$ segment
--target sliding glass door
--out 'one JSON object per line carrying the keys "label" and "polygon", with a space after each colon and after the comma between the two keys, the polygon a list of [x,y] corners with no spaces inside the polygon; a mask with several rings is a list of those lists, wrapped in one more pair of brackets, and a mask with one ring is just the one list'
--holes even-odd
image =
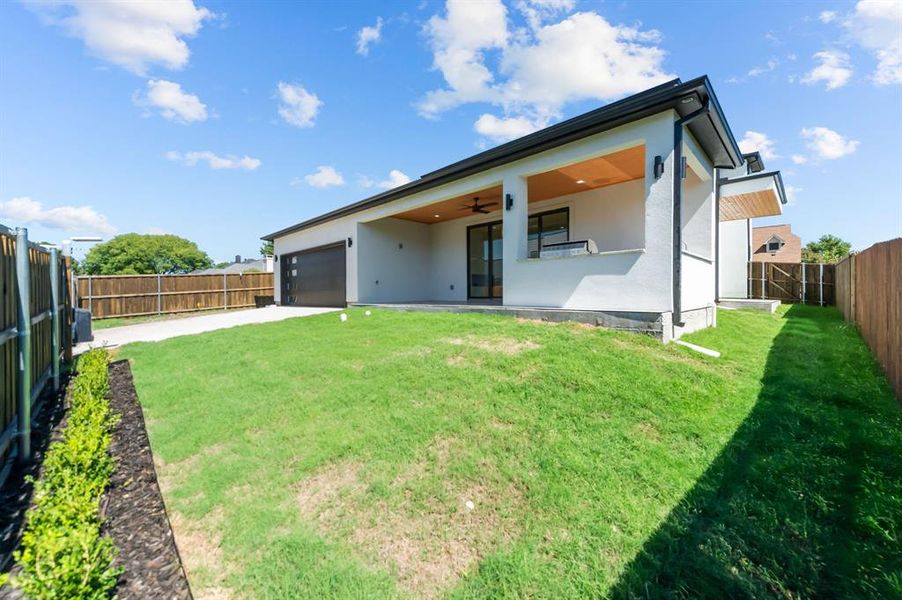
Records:
{"label": "sliding glass door", "polygon": [[470,226],[467,230],[468,276],[468,298],[481,299],[488,299],[501,298],[503,293],[503,248],[502,225],[501,221],[493,223]]}

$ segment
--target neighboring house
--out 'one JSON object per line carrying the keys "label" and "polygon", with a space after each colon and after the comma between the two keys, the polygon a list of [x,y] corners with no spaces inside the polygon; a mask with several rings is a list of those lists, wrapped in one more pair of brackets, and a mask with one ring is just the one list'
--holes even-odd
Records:
{"label": "neighboring house", "polygon": [[787,224],[753,227],[751,247],[752,247],[751,262],[759,262],[801,263],[801,238],[791,231],[791,225]]}
{"label": "neighboring house", "polygon": [[241,255],[236,255],[234,262],[224,267],[216,268],[210,268],[196,271],[192,274],[236,274],[248,272],[273,272],[273,257],[266,257],[259,259],[242,259]]}
{"label": "neighboring house", "polygon": [[275,244],[275,297],[280,304],[338,306],[361,304],[427,309],[432,305],[459,310],[500,311],[543,318],[575,318],[609,326],[653,332],[665,340],[716,323],[718,204],[722,221],[780,214],[784,196],[778,173],[750,172],[706,76],[686,82],[677,79],[436,170],[412,182],[265,236]]}

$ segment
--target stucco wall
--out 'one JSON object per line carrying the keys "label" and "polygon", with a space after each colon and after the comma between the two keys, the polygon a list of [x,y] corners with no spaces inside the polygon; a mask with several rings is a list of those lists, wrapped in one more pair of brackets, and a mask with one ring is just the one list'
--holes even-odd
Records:
{"label": "stucco wall", "polygon": [[747,298],[747,267],[749,248],[749,220],[720,221],[719,287],[719,298]]}
{"label": "stucco wall", "polygon": [[358,255],[358,302],[370,302],[422,301],[431,299],[430,280],[430,225],[393,218],[388,218],[370,223],[359,223],[357,229],[357,243],[362,250]]}
{"label": "stucco wall", "polygon": [[[641,142],[645,144],[645,177],[641,182],[644,201],[644,248],[621,254],[604,254],[547,260],[526,258],[528,212],[522,203],[515,203],[514,210],[505,212],[504,232],[505,286],[504,304],[559,307],[582,309],[638,311],[666,311],[671,309],[671,224],[672,214],[671,191],[673,171],[673,112],[665,112],[607,133],[582,149],[582,154],[573,152],[534,161],[526,170],[529,174],[559,167],[609,151]],[[504,174],[504,191],[519,199],[527,194],[524,174],[514,171]],[[665,172],[660,178],[654,179],[653,168],[655,154],[665,158]]]}
{"label": "stucco wall", "polygon": [[694,169],[689,171],[686,178],[682,181],[682,241],[681,306],[684,311],[713,305],[715,301],[714,240],[714,209],[713,168],[705,157],[697,158],[700,162]]}

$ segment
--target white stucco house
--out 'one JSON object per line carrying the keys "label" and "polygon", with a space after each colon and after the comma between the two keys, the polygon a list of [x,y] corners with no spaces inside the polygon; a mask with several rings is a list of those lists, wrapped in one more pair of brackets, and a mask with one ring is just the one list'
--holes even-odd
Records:
{"label": "white stucco house", "polygon": [[779,174],[760,170],[760,157],[742,156],[707,76],[684,82],[677,79],[428,173],[415,181],[264,236],[274,242],[276,301],[286,305],[377,305],[408,310],[442,310],[503,312],[549,319],[573,319],[607,326],[649,332],[665,340],[716,323],[717,286],[734,273],[718,266],[718,253],[733,252],[732,231],[721,237],[719,223],[724,218],[741,223],[753,217],[780,213],[783,195]]}

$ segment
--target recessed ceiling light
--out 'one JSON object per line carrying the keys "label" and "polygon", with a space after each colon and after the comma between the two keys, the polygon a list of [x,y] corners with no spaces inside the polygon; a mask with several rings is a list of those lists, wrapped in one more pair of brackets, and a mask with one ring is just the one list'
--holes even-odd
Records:
{"label": "recessed ceiling light", "polygon": [[435,218],[440,218],[440,215],[439,214],[435,214],[434,217]]}
{"label": "recessed ceiling light", "polygon": [[576,180],[576,184],[584,184],[586,183],[585,180],[581,179],[577,179],[579,180]]}

